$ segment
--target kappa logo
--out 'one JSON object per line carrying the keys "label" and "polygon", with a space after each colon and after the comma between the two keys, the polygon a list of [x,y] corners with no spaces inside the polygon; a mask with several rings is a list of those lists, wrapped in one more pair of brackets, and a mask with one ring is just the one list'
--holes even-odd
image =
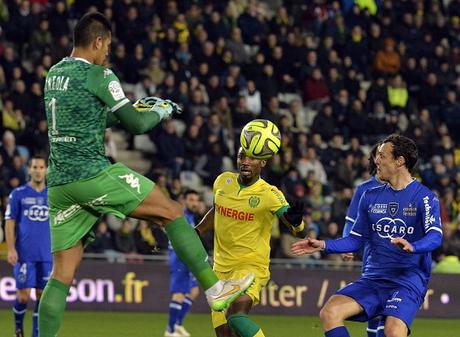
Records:
{"label": "kappa logo", "polygon": [[139,178],[135,176],[133,176],[135,175],[131,173],[125,175],[119,176],[119,178],[124,179],[129,186],[130,184],[130,187],[136,190],[140,195],[140,187]]}
{"label": "kappa logo", "polygon": [[110,75],[114,73],[109,69],[104,69],[103,73],[104,77],[105,78]]}

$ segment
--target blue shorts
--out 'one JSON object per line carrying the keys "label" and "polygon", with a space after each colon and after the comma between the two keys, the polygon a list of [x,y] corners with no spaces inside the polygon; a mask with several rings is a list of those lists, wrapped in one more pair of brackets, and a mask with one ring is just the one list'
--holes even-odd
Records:
{"label": "blue shorts", "polygon": [[196,278],[193,275],[181,260],[177,256],[173,250],[169,249],[169,258],[170,280],[170,293],[181,293],[185,294],[190,293],[191,289],[198,286]]}
{"label": "blue shorts", "polygon": [[15,265],[13,270],[16,282],[16,289],[27,289],[29,288],[44,289],[52,270],[52,262],[19,262]]}
{"label": "blue shorts", "polygon": [[423,296],[418,295],[413,291],[405,287],[398,284],[360,278],[359,280],[350,284],[336,292],[336,294],[347,296],[352,298],[363,307],[365,313],[351,317],[347,320],[364,322],[378,316],[384,316],[382,317],[392,316],[402,320],[410,331],[410,327],[418,311],[424,300]]}

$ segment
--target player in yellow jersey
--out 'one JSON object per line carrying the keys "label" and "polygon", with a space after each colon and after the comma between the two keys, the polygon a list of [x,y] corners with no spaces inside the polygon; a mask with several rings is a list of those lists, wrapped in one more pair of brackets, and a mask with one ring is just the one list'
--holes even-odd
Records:
{"label": "player in yellow jersey", "polygon": [[240,147],[237,159],[238,173],[224,172],[216,178],[213,188],[214,200],[214,205],[196,228],[201,235],[214,228],[214,270],[221,279],[236,278],[249,272],[256,274],[254,283],[228,308],[227,313],[212,311],[212,322],[218,337],[231,337],[236,335],[242,337],[264,336],[260,327],[247,316],[252,307],[259,302],[261,289],[268,283],[270,275],[269,269],[270,253],[270,238],[272,224],[276,216],[297,237],[304,238],[306,233],[302,219],[303,205],[300,201],[290,207],[281,191],[276,187],[268,183],[260,177],[261,169],[267,165],[267,160],[259,160],[248,157]]}

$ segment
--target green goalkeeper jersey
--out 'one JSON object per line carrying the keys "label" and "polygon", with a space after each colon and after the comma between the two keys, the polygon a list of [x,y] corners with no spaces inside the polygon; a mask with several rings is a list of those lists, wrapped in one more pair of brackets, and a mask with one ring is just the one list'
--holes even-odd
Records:
{"label": "green goalkeeper jersey", "polygon": [[125,96],[117,76],[108,68],[90,63],[86,60],[79,58],[66,57],[51,68],[46,78],[44,93],[44,97],[48,126],[48,132],[50,147],[49,165],[47,179],[48,186],[54,186],[68,183],[92,177],[110,164],[105,155],[104,136],[105,138],[106,121],[108,110],[114,112],[130,101]]}

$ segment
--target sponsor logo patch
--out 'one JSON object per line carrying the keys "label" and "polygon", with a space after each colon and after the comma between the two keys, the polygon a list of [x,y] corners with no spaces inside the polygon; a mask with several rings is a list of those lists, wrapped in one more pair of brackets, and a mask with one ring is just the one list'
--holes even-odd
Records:
{"label": "sponsor logo patch", "polygon": [[119,82],[117,81],[111,81],[108,85],[108,89],[112,96],[115,101],[117,101],[125,97],[125,95],[121,86]]}

